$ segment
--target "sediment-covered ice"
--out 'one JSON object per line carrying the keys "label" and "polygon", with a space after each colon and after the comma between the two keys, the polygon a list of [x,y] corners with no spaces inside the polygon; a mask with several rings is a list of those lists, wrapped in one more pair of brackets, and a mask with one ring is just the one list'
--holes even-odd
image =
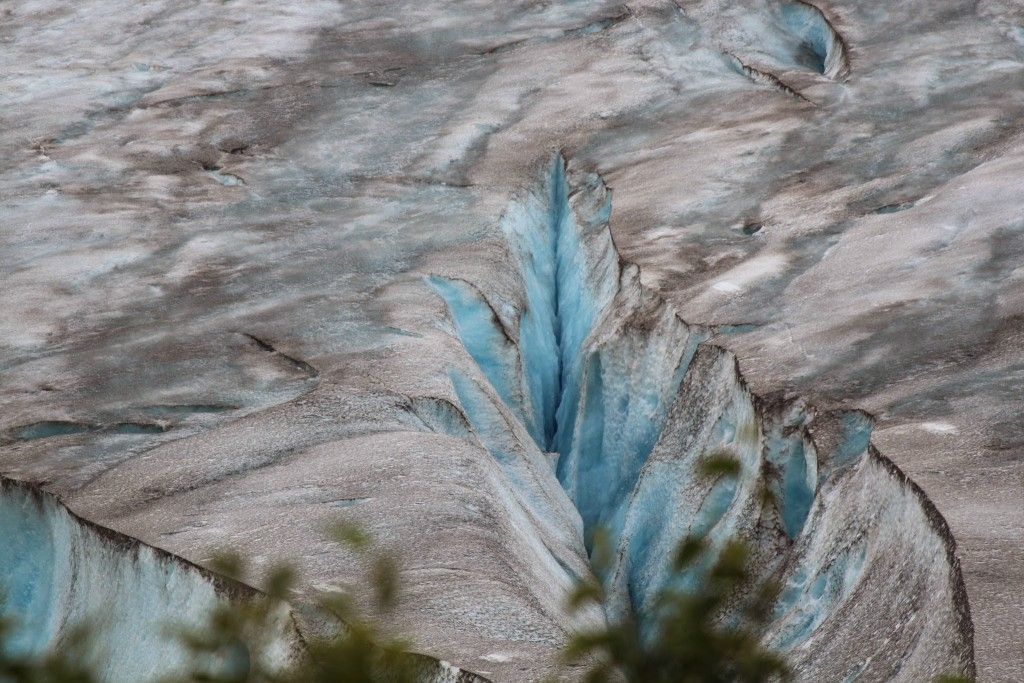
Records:
{"label": "sediment-covered ice", "polygon": [[[73,641],[79,649],[72,652],[104,683],[150,683],[187,675],[200,664],[177,637],[183,633],[201,633],[208,627],[212,611],[227,602],[257,598],[257,590],[208,571],[175,556],[79,518],[53,496],[32,485],[0,477],[0,592],[0,616],[10,621],[12,631],[2,646],[10,656],[31,658],[68,650]],[[249,657],[257,657],[264,670],[281,670],[299,661],[304,647],[303,637],[288,605],[279,605],[270,615],[266,632],[257,647],[240,660],[224,653],[224,659],[207,662],[219,673],[236,676],[250,665]],[[485,680],[422,654],[413,659],[424,683]]]}
{"label": "sediment-covered ice", "polygon": [[[3,16],[0,262],[0,473],[43,485],[82,517],[200,564],[227,546],[262,566],[294,561],[303,572],[299,602],[334,584],[359,585],[357,568],[324,542],[320,528],[344,515],[402,551],[409,599],[396,619],[421,651],[502,681],[543,680],[575,620],[564,610],[563,590],[588,572],[583,528],[609,524],[651,572],[619,560],[619,606],[631,609],[660,581],[653,560],[683,527],[671,510],[657,516],[658,476],[670,477],[663,504],[720,538],[735,527],[757,542],[759,567],[788,586],[768,640],[786,646],[807,677],[831,657],[837,671],[912,678],[945,626],[950,648],[962,648],[970,628],[948,608],[952,543],[936,544],[942,525],[915,489],[869,450],[871,441],[924,488],[956,534],[974,621],[979,681],[1018,680],[1024,668],[1021,537],[1024,454],[1021,180],[1024,176],[1024,59],[1020,2],[809,0],[618,0],[425,3],[408,0],[214,3],[11,0]],[[568,289],[586,314],[572,323],[546,273],[580,271],[578,251],[554,252],[556,224],[581,228],[589,288]],[[704,487],[687,483],[695,453],[725,444],[746,462],[741,481]],[[586,230],[608,198],[592,170],[615,190],[611,236],[639,275]],[[745,381],[734,380],[735,360],[695,346],[707,336],[736,353]],[[560,330],[579,324],[586,336],[575,359]],[[555,148],[569,159],[564,188],[547,162]],[[883,606],[876,596],[888,560],[894,598]],[[720,401],[693,418],[683,404],[700,395]],[[771,491],[777,504],[758,514],[748,492]],[[554,194],[564,194],[574,212],[553,221]],[[874,635],[898,644],[864,655]],[[888,522],[904,509],[905,538]],[[450,307],[434,284],[453,282]],[[930,632],[920,615],[929,608],[940,626]],[[659,298],[693,324],[681,327]]]}

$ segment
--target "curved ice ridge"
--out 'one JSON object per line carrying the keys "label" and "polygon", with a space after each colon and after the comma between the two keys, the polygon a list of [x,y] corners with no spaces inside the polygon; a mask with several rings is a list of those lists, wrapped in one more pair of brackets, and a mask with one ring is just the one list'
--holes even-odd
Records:
{"label": "curved ice ridge", "polygon": [[[954,541],[944,520],[921,490],[870,444],[872,417],[859,411],[819,411],[802,399],[755,395],[746,387],[733,353],[708,342],[709,330],[683,322],[662,298],[641,284],[637,266],[621,262],[608,229],[611,195],[597,174],[575,173],[571,183],[560,155],[545,170],[537,187],[511,202],[502,220],[513,268],[522,274],[522,301],[511,312],[492,306],[482,289],[464,281],[431,277],[430,283],[446,302],[457,334],[508,410],[523,423],[539,450],[555,452],[557,477],[580,513],[585,540],[599,527],[608,529],[618,548],[610,584],[616,613],[629,610],[644,618],[657,591],[671,581],[686,580],[667,574],[671,551],[686,534],[704,533],[715,546],[738,534],[751,544],[756,570],[784,585],[765,641],[787,651],[800,680],[926,680],[951,670],[973,674],[973,630]],[[467,393],[468,379],[451,373],[465,419],[460,431],[479,440],[499,461],[511,459],[509,441],[517,434],[480,392]],[[738,479],[708,482],[696,475],[696,464],[708,454],[726,450],[742,463]]]}
{"label": "curved ice ridge", "polygon": [[778,11],[780,24],[799,41],[795,57],[826,77],[835,80],[845,78],[849,72],[849,59],[845,42],[821,9],[816,5],[806,0],[793,0],[781,4]]}
{"label": "curved ice ridge", "polygon": [[[0,476],[0,576],[4,598],[0,607],[1,616],[12,618],[16,629],[5,645],[12,654],[37,656],[62,647],[80,624],[88,625],[92,634],[84,657],[103,683],[145,683],[187,672],[191,659],[173,636],[175,628],[199,628],[205,625],[211,610],[224,601],[251,599],[259,594],[256,589],[208,571],[174,555],[78,517],[52,495],[31,484]],[[297,659],[305,645],[289,608],[283,606],[272,616],[272,639],[259,655],[271,669],[283,668]],[[487,680],[426,656],[412,655],[421,666],[423,681],[433,683],[464,683]]]}

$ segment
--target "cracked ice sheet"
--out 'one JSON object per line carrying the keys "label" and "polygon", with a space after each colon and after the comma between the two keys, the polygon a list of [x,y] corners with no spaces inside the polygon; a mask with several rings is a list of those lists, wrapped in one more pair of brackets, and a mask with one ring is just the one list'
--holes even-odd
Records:
{"label": "cracked ice sheet", "polygon": [[[751,332],[728,338],[752,384],[789,389],[879,413],[879,445],[929,492],[959,538],[974,615],[981,679],[1002,680],[1021,670],[1021,434],[1019,313],[1020,210],[1020,145],[1011,125],[1024,110],[1024,52],[1012,29],[1019,19],[1005,3],[984,3],[984,18],[946,0],[879,7],[840,0],[826,5],[853,48],[853,74],[841,86],[804,73],[798,80],[820,108],[744,79],[719,52],[720,26],[666,2],[633,3],[634,15],[599,33],[562,33],[619,13],[615,3],[311,3],[148,4],[128,11],[116,3],[13,3],[3,25],[2,249],[3,294],[4,427],[46,419],[127,420],[145,405],[223,402],[241,410],[187,419],[161,435],[139,435],[129,445],[92,434],[2,447],[4,472],[44,480],[97,519],[141,537],[201,561],[206,548],[184,533],[192,500],[89,479],[158,445],[137,467],[162,483],[174,451],[206,438],[230,451],[238,435],[219,443],[209,432],[238,422],[256,474],[287,449],[338,438],[318,419],[277,439],[269,410],[311,390],[311,381],[238,337],[250,332],[318,368],[322,385],[356,385],[314,406],[347,436],[395,428],[369,407],[402,384],[379,365],[405,356],[451,355],[451,340],[430,336],[442,310],[408,282],[429,271],[493,282],[497,297],[511,299],[514,285],[502,263],[498,220],[510,194],[529,184],[534,166],[558,146],[603,173],[616,194],[612,225],[618,247],[691,321],[758,324]],[[248,516],[221,509],[205,526],[210,537],[274,560]],[[757,273],[738,294],[702,296],[732,269]],[[451,643],[454,662],[466,653],[512,653],[505,643]],[[482,670],[517,672],[532,656],[478,664]],[[444,642],[451,626],[434,624],[421,629],[423,642]],[[785,259],[783,271],[741,268],[768,255]],[[309,562],[312,582],[327,583],[345,576]],[[246,186],[219,185],[204,165],[243,178]],[[937,435],[913,425],[949,421],[959,432]],[[96,254],[118,255],[117,269],[88,266]],[[878,215],[876,207],[917,201],[913,209]],[[248,474],[209,483],[231,493]],[[482,547],[463,537],[456,548],[478,558]],[[534,622],[546,633],[564,617],[556,614]],[[740,228],[754,218],[766,226],[750,237]],[[280,547],[302,547],[312,538],[297,534]],[[442,482],[443,466],[416,474]],[[471,568],[474,582],[501,572]]]}

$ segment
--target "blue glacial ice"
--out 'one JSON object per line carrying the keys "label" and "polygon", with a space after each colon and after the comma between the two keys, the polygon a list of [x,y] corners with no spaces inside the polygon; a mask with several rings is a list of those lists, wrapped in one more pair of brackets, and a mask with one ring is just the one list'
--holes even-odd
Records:
{"label": "blue glacial ice", "polygon": [[777,475],[769,480],[769,489],[778,505],[783,528],[791,539],[796,537],[802,529],[809,513],[818,483],[816,453],[806,434],[798,428],[806,424],[810,417],[797,407],[771,425],[771,429],[765,436],[765,460],[774,467]]}
{"label": "blue glacial ice", "polygon": [[430,284],[446,302],[460,339],[471,356],[503,401],[511,407],[515,406],[520,416],[525,417],[520,402],[517,384],[519,375],[515,361],[515,350],[502,329],[500,321],[481,293],[469,283],[435,276],[429,279]]}

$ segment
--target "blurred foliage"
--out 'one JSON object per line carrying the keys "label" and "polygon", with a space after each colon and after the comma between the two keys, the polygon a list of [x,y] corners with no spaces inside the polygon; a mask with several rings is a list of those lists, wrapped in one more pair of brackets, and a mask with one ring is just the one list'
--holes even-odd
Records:
{"label": "blurred foliage", "polygon": [[[415,683],[425,670],[425,658],[410,653],[411,643],[391,634],[383,624],[394,615],[400,594],[398,566],[391,555],[374,547],[369,537],[357,527],[341,524],[330,530],[330,536],[358,556],[371,594],[372,610],[360,609],[355,596],[338,590],[321,596],[313,605],[318,616],[328,622],[324,631],[332,635],[305,640],[289,654],[280,640],[290,630],[289,601],[297,579],[293,569],[282,565],[270,571],[253,597],[221,602],[200,628],[168,627],[167,637],[179,640],[189,655],[189,671],[161,678],[160,683]],[[10,654],[5,644],[16,626],[11,621],[0,621],[0,683],[94,683],[100,679],[86,667],[89,637],[103,633],[101,629],[80,628],[45,657],[23,657]],[[248,568],[237,556],[226,555],[216,558],[210,568],[223,576],[244,582]]]}
{"label": "blurred foliage", "polygon": [[95,683],[96,679],[85,664],[83,655],[89,638],[89,629],[83,626],[76,629],[65,641],[60,649],[40,657],[24,656],[10,652],[6,644],[16,628],[16,624],[11,619],[0,619],[0,683]]}
{"label": "blurred foliage", "polygon": [[[622,615],[608,596],[605,582],[612,576],[614,545],[606,532],[596,531],[591,559],[595,577],[580,583],[569,598],[569,608],[579,610],[598,605],[607,617],[603,626],[571,637],[563,656],[565,664],[582,668],[582,673],[571,677],[589,683],[762,683],[792,680],[793,674],[782,654],[763,645],[763,634],[770,621],[780,588],[776,582],[758,579],[750,569],[748,545],[735,537],[717,545],[704,536],[685,536],[674,551],[671,569],[675,576],[653,599],[653,605],[643,619],[628,611]],[[713,450],[696,464],[696,475],[709,482],[739,478],[743,465],[729,449]],[[970,679],[947,675],[934,683],[970,683]],[[773,502],[771,493],[764,487],[758,494],[765,505]]]}
{"label": "blurred foliage", "polygon": [[[185,679],[167,679],[167,683],[412,683],[418,679],[419,663],[409,652],[412,644],[389,633],[382,623],[396,610],[399,594],[399,571],[393,556],[374,548],[369,537],[362,530],[350,525],[339,525],[330,530],[332,538],[358,555],[362,561],[367,583],[372,589],[372,616],[366,616],[352,595],[339,591],[322,595],[314,604],[318,613],[328,618],[336,635],[306,641],[299,661],[283,669],[265,655],[272,650],[274,638],[281,633],[281,619],[295,583],[295,573],[290,567],[279,567],[271,571],[262,587],[262,596],[242,602],[224,603],[213,612],[205,628],[177,634],[192,655],[193,670]],[[245,567],[238,557],[219,558],[213,569],[226,576],[240,580],[244,579]]]}
{"label": "blurred foliage", "polygon": [[[610,620],[604,628],[574,635],[565,651],[567,663],[584,665],[586,669],[583,679],[589,683],[619,680],[656,683],[711,683],[724,682],[751,683],[789,679],[789,671],[782,656],[763,646],[760,639],[761,628],[767,623],[775,595],[774,585],[762,584],[752,591],[745,545],[738,541],[729,541],[709,563],[709,546],[703,538],[689,537],[680,544],[675,554],[672,568],[677,572],[692,572],[696,579],[685,587],[664,588],[655,598],[649,624],[645,626],[632,614]],[[581,585],[571,597],[570,604],[578,608],[590,602],[608,608],[608,597],[600,581],[592,580]]]}
{"label": "blurred foliage", "polygon": [[[762,645],[761,635],[770,618],[778,590],[773,582],[758,582],[749,570],[747,545],[733,538],[716,549],[705,537],[688,536],[676,547],[671,566],[676,579],[656,595],[649,613],[643,620],[630,612],[616,617],[602,578],[593,578],[580,584],[569,599],[570,608],[581,609],[589,604],[600,606],[608,617],[603,627],[574,635],[564,653],[565,663],[584,667],[583,680],[589,683],[620,681],[654,683],[754,683],[790,680],[790,672],[782,656]],[[726,451],[716,451],[698,462],[698,475],[709,480],[738,477],[742,469],[738,460]],[[596,577],[611,576],[613,545],[606,533],[597,533],[591,559]]]}

